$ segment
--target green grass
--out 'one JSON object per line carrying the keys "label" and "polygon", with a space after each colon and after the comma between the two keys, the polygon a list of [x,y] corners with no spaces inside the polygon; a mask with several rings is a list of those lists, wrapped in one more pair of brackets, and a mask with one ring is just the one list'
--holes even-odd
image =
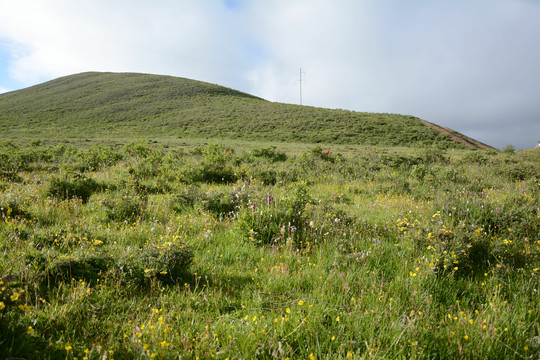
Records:
{"label": "green grass", "polygon": [[391,148],[345,145],[330,148],[303,144],[256,145],[238,140],[224,145],[167,141],[160,143],[141,141],[83,147],[45,141],[22,147],[5,141],[0,148],[0,351],[5,357],[68,359],[196,358],[235,359],[457,358],[534,359],[540,351],[540,303],[538,293],[540,262],[540,152],[534,150],[502,153],[465,150]]}
{"label": "green grass", "polygon": [[449,136],[426,126],[417,117],[394,114],[367,113],[275,103],[220,86],[187,79],[163,76],[127,73],[85,73],[65,77],[25,89],[0,95],[0,131],[3,140],[10,139],[26,142],[37,139],[57,140],[62,139],[111,141],[115,139],[139,137],[163,139],[183,139],[200,138],[204,139],[249,140],[288,143],[314,143],[419,147],[435,145],[446,148],[463,148],[462,144],[452,140]]}

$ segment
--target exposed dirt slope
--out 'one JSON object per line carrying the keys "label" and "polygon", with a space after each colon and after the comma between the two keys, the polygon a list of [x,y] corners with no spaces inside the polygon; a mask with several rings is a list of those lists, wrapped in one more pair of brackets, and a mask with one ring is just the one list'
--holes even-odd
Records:
{"label": "exposed dirt slope", "polygon": [[467,137],[461,134],[458,134],[451,130],[447,128],[434,124],[422,119],[419,119],[422,123],[438,131],[451,137],[455,141],[459,142],[466,146],[470,148],[476,149],[491,150],[496,150],[496,149],[488,145],[482,143],[473,139]]}

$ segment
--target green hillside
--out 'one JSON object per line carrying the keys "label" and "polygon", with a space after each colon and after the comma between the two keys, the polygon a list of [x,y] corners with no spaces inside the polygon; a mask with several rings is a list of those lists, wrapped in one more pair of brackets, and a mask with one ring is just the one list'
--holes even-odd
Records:
{"label": "green hillside", "polygon": [[3,138],[47,138],[52,139],[69,138],[168,137],[225,139],[236,139],[268,141],[396,146],[429,146],[435,144],[446,147],[464,147],[461,143],[435,128],[427,126],[416,117],[393,114],[368,113],[328,109],[270,102],[251,95],[217,85],[176,77],[129,73],[105,73],[89,72],[61,78],[25,89],[0,95],[0,132]]}

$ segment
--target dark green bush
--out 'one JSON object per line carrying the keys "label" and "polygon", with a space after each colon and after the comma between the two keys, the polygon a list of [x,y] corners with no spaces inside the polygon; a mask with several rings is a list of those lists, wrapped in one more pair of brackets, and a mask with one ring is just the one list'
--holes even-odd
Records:
{"label": "dark green bush", "polygon": [[270,185],[272,186],[276,184],[277,180],[277,175],[276,171],[271,169],[270,170],[266,170],[260,169],[262,170],[257,170],[252,173],[253,178],[255,178],[259,180],[263,185]]}
{"label": "dark green bush", "polygon": [[295,245],[300,246],[306,243],[306,231],[308,226],[308,222],[305,213],[306,205],[310,199],[306,189],[305,184],[300,183],[293,187],[290,197],[276,203],[269,198],[259,204],[252,204],[238,213],[238,218],[237,225],[243,237],[262,245],[271,245],[283,243],[286,241],[291,240]]}
{"label": "dark green bush", "polygon": [[181,191],[176,193],[172,195],[169,201],[169,205],[170,209],[178,213],[180,213],[187,209],[193,208],[193,207],[199,198],[200,194],[199,189],[193,186],[189,186]]}
{"label": "dark green bush", "polygon": [[123,158],[121,154],[112,150],[111,148],[99,145],[95,145],[86,149],[79,149],[68,158],[65,161],[67,162],[66,169],[79,172],[91,171],[95,171],[105,167],[114,165]]}
{"label": "dark green bush", "polygon": [[9,218],[22,218],[29,219],[31,216],[28,211],[25,210],[23,206],[18,199],[0,199],[0,219],[5,220]]}
{"label": "dark green bush", "polygon": [[238,206],[238,199],[231,193],[223,191],[212,191],[201,195],[200,203],[203,209],[212,213],[216,215],[233,215],[236,210]]}
{"label": "dark green bush", "polygon": [[140,250],[136,249],[118,259],[117,267],[121,280],[141,285],[149,284],[153,278],[166,283],[173,283],[187,275],[190,266],[193,260],[193,255],[189,248],[183,243],[169,242],[158,245],[150,245],[146,246]]}
{"label": "dark green bush", "polygon": [[59,177],[53,177],[50,181],[46,191],[47,196],[53,197],[62,200],[74,198],[82,199],[83,204],[87,202],[91,195],[99,189],[99,185],[93,178],[88,178],[83,175],[78,174],[70,178],[66,177],[61,178]]}
{"label": "dark green bush", "polygon": [[143,196],[122,195],[124,196],[117,196],[103,201],[103,205],[105,206],[107,219],[111,221],[122,222],[134,222],[144,217],[147,203],[147,198]]}
{"label": "dark green bush", "polygon": [[276,151],[277,146],[272,146],[270,147],[262,148],[258,148],[251,150],[249,154],[251,157],[258,158],[263,158],[268,160],[272,162],[283,162],[287,160],[287,156],[286,154],[282,152]]}
{"label": "dark green bush", "polygon": [[106,254],[92,254],[90,255],[82,255],[79,257],[74,257],[70,256],[66,257],[60,257],[55,259],[48,265],[47,274],[47,280],[53,283],[71,281],[71,279],[89,281],[95,281],[101,276],[105,274],[112,266],[115,260]]}

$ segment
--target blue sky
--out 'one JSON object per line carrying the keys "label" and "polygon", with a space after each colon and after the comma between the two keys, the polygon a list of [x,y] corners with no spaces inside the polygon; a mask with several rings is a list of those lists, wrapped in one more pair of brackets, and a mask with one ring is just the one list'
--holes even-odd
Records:
{"label": "blue sky", "polygon": [[67,0],[0,0],[0,92],[20,89],[62,76],[87,71],[141,72],[185,77],[225,85],[276,102],[299,103],[299,69],[304,70],[306,82],[302,84],[302,100],[305,105],[361,111],[410,114],[456,130],[498,148],[511,144],[519,148],[532,148],[540,138],[540,108],[537,104],[540,92],[540,0],[326,0],[205,0],[95,0],[86,2]]}

